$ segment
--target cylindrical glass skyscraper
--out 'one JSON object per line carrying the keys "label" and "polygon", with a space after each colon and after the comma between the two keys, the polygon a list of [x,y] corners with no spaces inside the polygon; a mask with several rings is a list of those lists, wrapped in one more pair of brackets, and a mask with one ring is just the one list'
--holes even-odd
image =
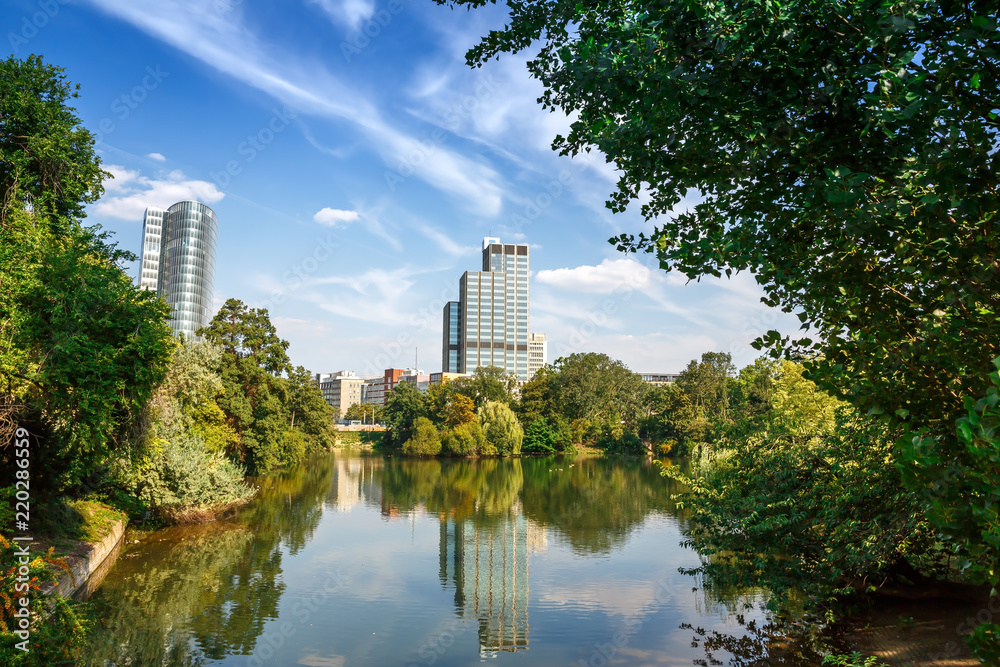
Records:
{"label": "cylindrical glass skyscraper", "polygon": [[[183,333],[188,340],[195,340],[195,331],[209,323],[213,312],[215,258],[218,228],[216,214],[207,205],[192,201],[181,201],[163,211],[159,243],[159,257],[156,269],[156,290],[172,307],[172,317],[169,323],[175,335]],[[162,210],[147,208],[146,217],[147,232],[152,231],[152,221]],[[152,268],[146,268],[145,256],[142,279],[153,273]]]}

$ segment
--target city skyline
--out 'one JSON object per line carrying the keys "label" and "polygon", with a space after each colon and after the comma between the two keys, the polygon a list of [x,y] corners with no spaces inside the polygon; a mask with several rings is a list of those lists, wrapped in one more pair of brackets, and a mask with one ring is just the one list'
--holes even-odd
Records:
{"label": "city skyline", "polygon": [[503,10],[493,6],[474,13],[452,12],[431,3],[219,1],[86,0],[61,5],[42,27],[31,25],[36,3],[14,0],[0,8],[0,15],[24,42],[8,43],[16,58],[39,52],[82,88],[74,104],[85,126],[93,132],[109,178],[104,197],[88,207],[88,222],[114,232],[120,247],[140,253],[142,211],[188,199],[204,202],[223,220],[216,266],[215,307],[231,297],[268,310],[293,359],[315,372],[352,367],[365,374],[410,365],[414,348],[440,350],[442,307],[458,298],[456,274],[476,266],[480,237],[497,236],[532,249],[531,327],[547,334],[550,360],[575,352],[597,351],[622,360],[636,371],[675,372],[706,350],[732,352],[739,366],[758,356],[748,342],[771,328],[794,333],[798,321],[759,304],[760,291],[750,275],[688,283],[685,277],[661,272],[652,257],[620,255],[606,240],[616,234],[651,230],[635,208],[613,215],[603,204],[615,186],[616,172],[597,155],[560,156],[549,148],[553,137],[568,128],[567,118],[538,108],[539,85],[526,74],[525,56],[470,70],[463,55]]}

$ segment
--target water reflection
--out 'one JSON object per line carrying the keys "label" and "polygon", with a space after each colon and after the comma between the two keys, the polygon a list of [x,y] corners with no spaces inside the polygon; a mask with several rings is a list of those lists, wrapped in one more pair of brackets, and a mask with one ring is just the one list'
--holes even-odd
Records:
{"label": "water reflection", "polygon": [[547,547],[547,530],[531,522],[518,512],[508,512],[497,520],[483,524],[467,519],[442,516],[440,526],[440,579],[445,586],[453,588],[456,613],[461,618],[474,619],[478,622],[480,651],[483,655],[503,651],[513,652],[527,647],[529,640],[529,559],[532,552]]}
{"label": "water reflection", "polygon": [[[122,665],[413,664],[413,655],[432,656],[417,664],[460,665],[490,657],[524,665],[586,663],[597,649],[581,636],[609,637],[644,605],[632,591],[651,590],[666,577],[678,583],[667,604],[649,606],[639,630],[628,634],[629,645],[607,664],[632,664],[627,655],[661,656],[642,662],[677,665],[680,646],[687,652],[684,665],[699,659],[688,630],[678,630],[679,621],[700,620],[714,631],[724,631],[737,596],[728,596],[723,605],[691,590],[692,579],[675,574],[679,565],[694,566],[698,560],[679,545],[679,514],[670,497],[680,490],[650,462],[550,457],[515,460],[399,460],[353,454],[315,459],[297,469],[254,481],[261,487],[257,499],[231,521],[156,532],[121,556],[95,597],[105,610],[105,632],[95,648],[93,663]],[[344,567],[358,584],[336,593],[324,608],[298,615],[321,574]],[[448,627],[457,628],[453,645],[436,644]]]}

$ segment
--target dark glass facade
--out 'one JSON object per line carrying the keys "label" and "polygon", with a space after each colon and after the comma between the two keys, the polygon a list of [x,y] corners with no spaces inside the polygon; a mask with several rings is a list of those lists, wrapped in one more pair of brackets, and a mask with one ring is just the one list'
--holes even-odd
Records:
{"label": "dark glass facade", "polygon": [[461,303],[457,301],[447,303],[444,309],[443,322],[442,368],[444,373],[463,373],[461,350]]}

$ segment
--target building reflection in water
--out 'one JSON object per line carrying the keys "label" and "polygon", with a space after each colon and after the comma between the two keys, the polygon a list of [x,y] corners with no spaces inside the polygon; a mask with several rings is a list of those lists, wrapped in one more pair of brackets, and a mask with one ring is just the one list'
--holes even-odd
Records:
{"label": "building reflection in water", "polygon": [[461,618],[476,619],[479,623],[480,654],[522,650],[528,647],[529,622],[528,613],[529,591],[529,553],[547,547],[547,533],[545,528],[535,525],[515,509],[484,522],[441,516],[439,552],[440,560],[440,576],[443,586],[454,586],[456,612]]}

